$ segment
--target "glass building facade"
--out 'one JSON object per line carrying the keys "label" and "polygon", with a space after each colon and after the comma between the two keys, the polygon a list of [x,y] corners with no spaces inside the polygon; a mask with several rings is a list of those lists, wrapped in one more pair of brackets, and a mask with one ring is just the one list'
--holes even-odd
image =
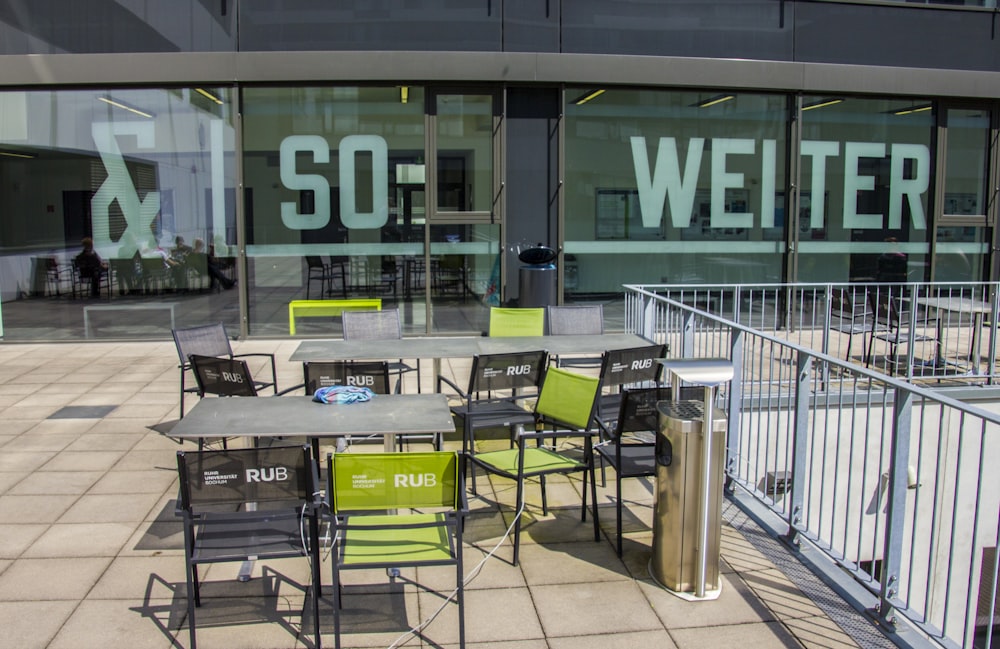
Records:
{"label": "glass building facade", "polygon": [[[4,48],[0,87],[0,330],[4,340],[164,338],[171,327],[222,320],[232,332],[251,336],[288,337],[288,302],[299,299],[375,297],[402,310],[405,334],[481,332],[488,305],[520,303],[518,248],[540,244],[556,247],[559,302],[614,301],[625,283],[717,284],[790,282],[969,281],[995,279],[998,103],[985,88],[999,86],[1000,56],[987,65],[925,58],[900,69],[891,46],[872,50],[869,65],[857,66],[846,43],[820,54],[795,42],[823,11],[833,25],[859,11],[877,23],[884,14],[931,32],[940,14],[977,27],[992,14],[978,5],[943,8],[830,3],[790,3],[784,16],[773,14],[775,2],[730,2],[733,12],[755,12],[757,40],[740,42],[733,22],[686,3],[600,2],[552,3],[545,13],[517,1],[472,3],[460,12],[436,2],[351,3],[337,11],[315,2],[196,2],[179,3],[176,15],[139,15],[113,2],[99,25],[75,16],[42,11],[0,12]],[[668,35],[686,15],[704,21],[706,39],[686,46],[644,40],[652,27]],[[336,336],[336,323],[312,318],[298,325],[298,336]],[[617,28],[593,31],[612,9],[623,15]],[[715,37],[742,51],[701,51]],[[92,268],[79,253],[91,245],[101,261]]]}

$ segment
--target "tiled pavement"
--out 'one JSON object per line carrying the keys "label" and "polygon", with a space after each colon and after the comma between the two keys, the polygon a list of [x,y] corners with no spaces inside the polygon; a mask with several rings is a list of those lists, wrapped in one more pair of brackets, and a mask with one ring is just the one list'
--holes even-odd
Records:
{"label": "tiled pavement", "polygon": [[[176,442],[163,434],[178,416],[177,359],[172,343],[0,344],[0,646],[22,649],[125,649],[187,647],[182,544],[173,511]],[[717,601],[688,603],[658,588],[649,577],[652,501],[650,481],[628,480],[624,490],[629,505],[624,561],[613,552],[614,511],[609,491],[600,491],[605,539],[594,544],[589,525],[578,522],[578,483],[567,481],[549,488],[556,509],[546,517],[530,505],[538,493],[529,490],[520,566],[510,566],[511,540],[504,541],[467,588],[467,638],[469,646],[529,649],[754,647],[765,648],[858,646],[760,550],[759,531],[746,521],[723,525],[723,593]],[[199,647],[280,649],[313,646],[310,632],[300,634],[304,584],[308,583],[308,567],[301,561],[287,559],[259,564],[250,583],[235,581],[238,564],[216,564],[203,571],[205,604],[199,612]],[[353,577],[374,587],[348,589],[345,647],[454,646],[458,639],[454,606],[447,606],[419,637],[399,640],[406,630],[439,608],[441,595],[416,589],[409,580],[447,591],[452,577],[448,569],[423,569],[389,585],[383,571]],[[510,520],[510,508],[497,512],[495,502],[511,503],[513,485],[481,479],[467,530],[466,564],[468,572],[500,541]],[[300,382],[301,367],[288,361],[296,341],[253,341],[235,343],[237,351],[273,351],[279,364],[279,387]],[[328,614],[323,619],[323,644],[333,647],[332,622]],[[445,364],[444,370],[464,377],[468,368]],[[426,371],[423,385],[429,390],[433,381]]]}

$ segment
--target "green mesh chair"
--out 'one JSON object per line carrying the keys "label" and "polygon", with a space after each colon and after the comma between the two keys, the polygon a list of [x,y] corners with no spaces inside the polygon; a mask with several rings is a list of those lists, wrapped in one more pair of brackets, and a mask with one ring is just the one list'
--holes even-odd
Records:
{"label": "green mesh chair", "polygon": [[462,547],[462,518],[468,510],[465,492],[463,456],[455,452],[437,451],[417,453],[338,453],[327,456],[328,495],[333,551],[334,620],[336,647],[341,647],[342,571],[356,569],[416,567],[425,566],[454,566],[456,573],[454,596],[458,607],[460,648],[465,646]]}
{"label": "green mesh chair", "polygon": [[508,308],[492,307],[490,311],[489,329],[488,336],[496,337],[544,336],[545,308]]}
{"label": "green mesh chair", "polygon": [[[537,478],[540,484],[543,516],[548,514],[545,489],[545,476],[553,474],[569,474],[578,472],[583,474],[581,520],[586,521],[588,473],[590,477],[591,498],[596,503],[596,489],[593,482],[592,437],[595,433],[595,404],[599,394],[599,379],[552,367],[545,373],[541,390],[534,409],[535,430],[525,431],[520,425],[517,430],[517,443],[516,448],[476,453],[475,442],[466,445],[467,457],[471,464],[495,475],[515,480],[517,484],[513,564],[517,566],[519,553],[519,539],[524,503],[524,483],[527,478]],[[557,439],[561,446],[576,440],[581,446],[562,451],[543,445],[543,441],[553,442]],[[594,540],[599,541],[599,522],[595,506],[594,511]]]}

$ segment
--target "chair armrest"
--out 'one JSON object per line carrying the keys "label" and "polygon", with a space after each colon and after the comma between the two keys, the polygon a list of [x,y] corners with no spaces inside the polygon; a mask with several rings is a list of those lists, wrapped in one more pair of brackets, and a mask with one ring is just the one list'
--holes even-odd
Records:
{"label": "chair armrest", "polygon": [[275,394],[275,396],[283,396],[291,392],[301,389],[305,389],[305,383],[300,383],[280,391]]}
{"label": "chair armrest", "polygon": [[456,384],[449,379],[442,375],[438,375],[437,380],[437,387],[436,391],[441,394],[441,389],[442,383],[446,384],[450,387],[460,396],[464,399],[469,400],[469,395],[465,394]]}

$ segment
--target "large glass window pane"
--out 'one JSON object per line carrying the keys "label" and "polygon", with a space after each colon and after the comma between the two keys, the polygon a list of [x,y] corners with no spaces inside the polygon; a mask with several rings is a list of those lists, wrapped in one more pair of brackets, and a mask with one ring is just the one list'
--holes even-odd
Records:
{"label": "large glass window pane", "polygon": [[462,225],[431,225],[430,234],[430,288],[434,311],[432,333],[462,333],[487,331],[488,327],[488,309],[483,306],[500,306],[500,266],[499,225],[484,224]]}
{"label": "large glass window pane", "polygon": [[772,282],[781,280],[784,220],[780,190],[785,186],[785,133],[786,99],[780,96],[581,88],[567,89],[566,121],[565,222],[564,246],[567,262],[564,278],[568,298],[620,292],[622,284],[635,282],[708,283]]}
{"label": "large glass window pane", "polygon": [[952,217],[966,220],[971,216],[985,216],[987,208],[985,201],[990,127],[988,110],[948,109],[946,116],[947,135],[946,140],[945,180],[943,214],[945,219]]}
{"label": "large glass window pane", "polygon": [[170,337],[170,327],[220,320],[238,332],[237,291],[220,291],[233,285],[235,266],[231,258],[235,239],[233,102],[226,88],[183,88],[0,92],[0,289],[3,301],[3,334],[7,340],[41,339]]}
{"label": "large glass window pane", "polygon": [[488,215],[492,212],[493,198],[493,107],[494,99],[492,95],[456,94],[438,94],[436,99],[437,195],[437,212],[479,212]]}
{"label": "large glass window pane", "polygon": [[927,100],[871,99],[814,96],[803,98],[801,160],[801,200],[798,221],[798,265],[800,281],[924,281],[928,274],[928,190],[932,176],[930,146],[934,117]]}
{"label": "large glass window pane", "polygon": [[[381,298],[385,309],[406,302],[403,320],[406,331],[424,331],[427,322],[422,289],[414,285],[414,260],[424,257],[424,92],[418,87],[310,87],[302,88],[248,88],[244,90],[244,176],[251,333],[258,335],[286,335],[289,330],[287,302],[294,299]],[[296,326],[297,335],[340,335],[339,319],[332,317],[306,318]]]}

